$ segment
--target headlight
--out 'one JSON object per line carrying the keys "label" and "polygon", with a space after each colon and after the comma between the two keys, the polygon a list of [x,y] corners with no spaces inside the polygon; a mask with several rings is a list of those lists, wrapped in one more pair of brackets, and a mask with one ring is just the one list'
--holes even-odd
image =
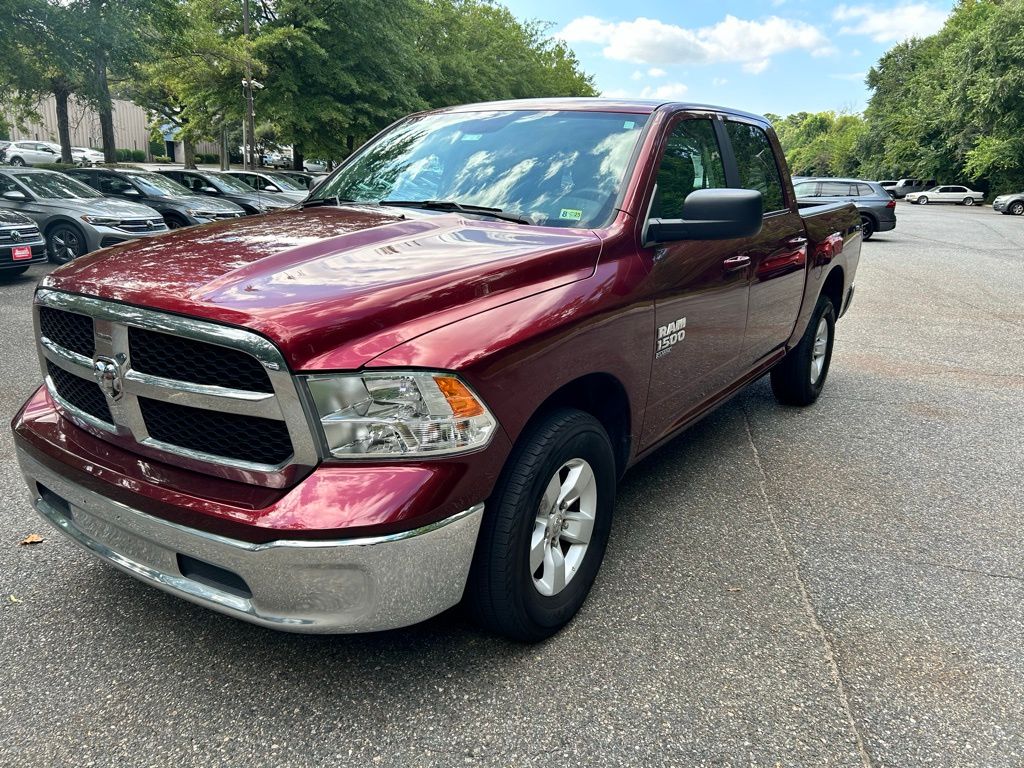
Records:
{"label": "headlight", "polygon": [[209,212],[195,209],[187,209],[186,212],[189,216],[196,218],[213,218],[214,214]]}
{"label": "headlight", "polygon": [[116,226],[120,223],[120,219],[116,218],[82,215],[80,218],[87,223],[99,226]]}
{"label": "headlight", "polygon": [[497,426],[496,420],[479,398],[455,375],[441,372],[391,371],[358,374],[316,375],[305,379],[319,416],[321,428],[330,453],[338,458],[388,455],[414,457],[459,453],[483,447],[488,443]]}

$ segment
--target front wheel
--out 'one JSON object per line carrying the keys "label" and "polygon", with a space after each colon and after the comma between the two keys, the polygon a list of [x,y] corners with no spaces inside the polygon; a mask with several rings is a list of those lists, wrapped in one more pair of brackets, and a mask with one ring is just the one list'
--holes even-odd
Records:
{"label": "front wheel", "polygon": [[965,206],[975,206],[975,201],[973,197],[965,197],[961,203]]}
{"label": "front wheel", "polygon": [[9,280],[24,274],[29,269],[29,265],[22,265],[22,266],[0,270],[0,280]]}
{"label": "front wheel", "polygon": [[828,374],[834,341],[836,310],[828,296],[820,296],[802,340],[771,370],[771,386],[776,399],[783,405],[806,406],[815,402],[820,394]]}
{"label": "front wheel", "polygon": [[85,239],[80,230],[73,225],[61,223],[54,226],[47,232],[47,244],[49,259],[52,263],[65,264],[83,255],[88,251]]}
{"label": "front wheel", "polygon": [[603,558],[610,529],[616,482],[616,466],[611,443],[602,425],[590,414],[574,409],[558,409],[541,417],[517,444],[486,508],[466,592],[466,602],[479,624],[491,631],[519,641],[536,642],[551,636],[572,619],[588,595]]}
{"label": "front wheel", "polygon": [[921,196],[916,200],[917,204],[922,205],[927,205],[929,201],[927,197],[925,196]]}
{"label": "front wheel", "polygon": [[1009,213],[1013,215],[1024,215],[1024,202],[1018,201],[1014,201],[1009,207]]}

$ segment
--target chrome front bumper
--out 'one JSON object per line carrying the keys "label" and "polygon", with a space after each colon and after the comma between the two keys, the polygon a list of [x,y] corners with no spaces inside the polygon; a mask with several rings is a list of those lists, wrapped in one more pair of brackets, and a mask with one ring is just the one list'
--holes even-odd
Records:
{"label": "chrome front bumper", "polygon": [[69,481],[18,449],[18,459],[29,486],[33,505],[43,517],[84,549],[128,574],[186,600],[247,621],[279,630],[310,633],[350,633],[391,629],[420,622],[458,603],[463,593],[483,511],[483,503],[426,527],[387,536],[321,541],[281,540],[258,544],[226,538],[162,520],[112,500]]}

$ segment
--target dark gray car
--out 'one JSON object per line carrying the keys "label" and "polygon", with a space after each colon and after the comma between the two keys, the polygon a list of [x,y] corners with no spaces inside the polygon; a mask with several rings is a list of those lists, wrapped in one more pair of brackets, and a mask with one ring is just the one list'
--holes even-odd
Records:
{"label": "dark gray car", "polygon": [[163,169],[156,172],[181,184],[195,194],[217,197],[240,206],[248,214],[260,214],[289,207],[293,202],[269,193],[263,193],[250,187],[243,182],[226,173],[216,171],[196,170]]}
{"label": "dark gray car", "polygon": [[50,261],[64,263],[97,249],[139,238],[167,232],[168,228],[159,212],[143,204],[106,198],[87,185],[63,173],[31,168],[0,168],[0,207],[20,213],[34,221],[46,238]]}
{"label": "dark gray car", "polygon": [[879,183],[854,179],[818,178],[809,178],[796,183],[794,187],[798,200],[798,204],[811,205],[838,202],[852,202],[857,208],[861,217],[863,239],[868,240],[877,232],[893,230],[896,226],[896,202]]}
{"label": "dark gray car", "polygon": [[142,203],[160,212],[169,228],[173,229],[188,226],[207,223],[218,220],[239,218],[245,215],[243,209],[231,202],[193,193],[188,189],[165,176],[137,169],[83,169],[67,170],[68,175],[81,180],[106,196]]}
{"label": "dark gray car", "polygon": [[281,172],[261,170],[257,171],[232,171],[225,172],[264,194],[269,194],[286,199],[291,203],[300,203],[308,197],[308,188],[304,187]]}

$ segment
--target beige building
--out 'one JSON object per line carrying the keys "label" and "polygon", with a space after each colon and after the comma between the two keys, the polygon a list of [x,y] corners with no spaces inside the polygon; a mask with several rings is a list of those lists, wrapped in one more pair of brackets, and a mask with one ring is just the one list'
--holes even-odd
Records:
{"label": "beige building", "polygon": [[[113,103],[113,116],[116,148],[122,149],[147,151],[151,126],[155,119],[153,115],[133,102],[115,99]],[[101,145],[101,134],[98,114],[91,108],[72,97],[69,104],[69,118],[72,146],[90,147],[99,149]],[[41,121],[22,126],[12,125],[9,132],[11,140],[29,140],[58,142],[58,135],[55,98],[51,95],[38,103],[35,108],[41,117]],[[163,153],[168,154],[173,145],[174,159],[179,162],[184,158],[181,142],[169,142]],[[219,146],[214,143],[202,142],[195,147],[198,153],[219,154]]]}

